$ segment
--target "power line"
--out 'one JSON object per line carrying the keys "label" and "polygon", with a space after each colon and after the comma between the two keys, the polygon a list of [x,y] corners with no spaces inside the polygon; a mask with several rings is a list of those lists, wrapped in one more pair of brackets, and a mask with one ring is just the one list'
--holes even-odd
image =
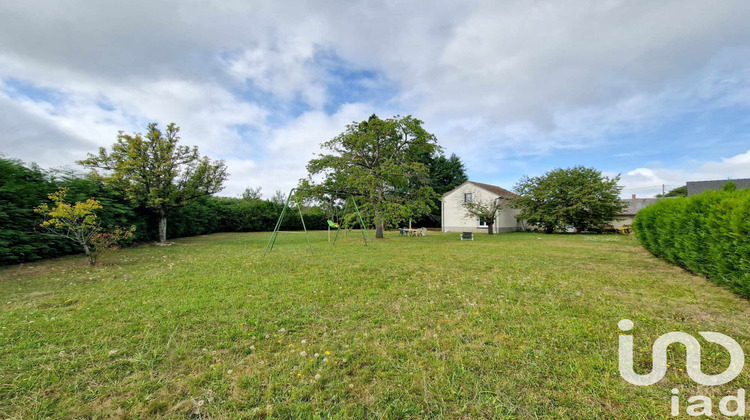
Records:
{"label": "power line", "polygon": [[659,185],[642,187],[626,188],[622,187],[624,191],[639,190],[646,189],[659,189],[663,187],[679,187],[683,185],[673,184],[661,184]]}

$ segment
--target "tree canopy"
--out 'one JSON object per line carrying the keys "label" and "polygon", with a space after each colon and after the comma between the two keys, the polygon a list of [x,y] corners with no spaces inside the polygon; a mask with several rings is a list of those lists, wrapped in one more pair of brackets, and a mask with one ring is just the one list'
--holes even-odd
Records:
{"label": "tree canopy", "polygon": [[[165,132],[159,130],[156,123],[150,123],[145,135],[138,133],[131,135],[119,132],[116,143],[112,147],[111,152],[101,147],[98,154],[89,154],[87,159],[77,162],[82,165],[94,169],[94,174],[114,189],[122,191],[128,199],[136,205],[145,207],[156,213],[159,218],[159,240],[165,243],[167,217],[172,211],[199,197],[214,194],[221,190],[228,175],[224,161],[214,161],[200,155],[197,148],[179,145],[179,127],[172,123],[167,126]],[[99,174],[96,169],[104,170],[105,174]]]}
{"label": "tree canopy", "polygon": [[385,119],[372,115],[368,120],[348,125],[344,132],[321,145],[323,149],[330,151],[311,160],[307,166],[309,177],[302,184],[309,191],[334,191],[358,197],[362,203],[361,210],[370,215],[375,225],[377,238],[382,238],[385,226],[411,218],[415,218],[428,213],[436,196],[435,192],[430,184],[429,169],[423,161],[425,156],[432,156],[441,151],[434,136],[422,127],[423,122],[410,116]]}
{"label": "tree canopy", "polygon": [[568,226],[574,226],[578,231],[600,226],[615,219],[625,206],[619,198],[622,187],[618,186],[619,175],[612,178],[604,176],[597,169],[580,166],[565,169],[555,169],[537,177],[524,176],[514,188],[519,195],[513,202],[522,212],[516,217],[539,226],[549,233],[557,229],[564,229]]}
{"label": "tree canopy", "polygon": [[451,154],[449,158],[442,154],[430,159],[427,163],[429,170],[430,185],[437,194],[441,195],[457,187],[469,179],[468,178],[464,164],[456,154]]}

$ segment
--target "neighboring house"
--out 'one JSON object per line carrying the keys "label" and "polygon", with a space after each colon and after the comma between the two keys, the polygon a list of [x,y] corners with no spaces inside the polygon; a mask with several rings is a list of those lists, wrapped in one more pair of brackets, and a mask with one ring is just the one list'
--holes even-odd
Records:
{"label": "neighboring house", "polygon": [[656,203],[660,199],[656,198],[637,198],[634,194],[631,199],[623,199],[622,201],[627,207],[618,215],[616,220],[610,222],[609,224],[616,228],[626,226],[632,226],[636,214],[642,209],[649,205]]}
{"label": "neighboring house", "polygon": [[[708,190],[720,190],[730,179],[725,180],[697,181],[687,182],[687,196],[694,196]],[[731,179],[736,184],[738,189],[750,188],[750,178],[743,179]]]}
{"label": "neighboring house", "polygon": [[[467,181],[442,196],[441,209],[442,232],[487,232],[487,223],[467,213],[463,205],[468,200],[480,200],[485,202],[489,200],[507,200],[516,196],[516,194],[503,188],[497,186],[470,181]],[[522,225],[515,217],[521,211],[504,206],[498,213],[493,228],[496,233],[519,231]]]}

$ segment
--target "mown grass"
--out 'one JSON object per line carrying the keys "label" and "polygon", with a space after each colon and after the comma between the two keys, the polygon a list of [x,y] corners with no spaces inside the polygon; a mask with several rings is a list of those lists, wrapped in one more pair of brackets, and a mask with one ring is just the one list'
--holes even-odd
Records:
{"label": "mown grass", "polygon": [[[670,389],[678,387],[683,398],[694,393],[718,397],[750,384],[749,369],[726,386],[706,388],[693,384],[684,372],[684,350],[673,348],[669,375],[654,387],[633,387],[619,376],[617,360],[618,320],[633,319],[638,371],[650,370],[651,342],[667,331],[718,331],[730,335],[749,351],[750,304],[733,293],[648,255],[632,237],[528,234],[477,235],[475,242],[459,242],[457,234],[435,234],[418,238],[389,235],[368,248],[353,234],[332,248],[321,231],[312,234],[315,252],[311,257],[301,233],[281,233],[275,252],[261,256],[268,234],[221,234],[177,240],[173,247],[146,246],[122,251],[107,258],[102,266],[90,268],[80,256],[0,269],[0,418],[255,418],[669,418]],[[721,348],[704,343],[703,368],[708,374],[723,371],[729,359]]]}

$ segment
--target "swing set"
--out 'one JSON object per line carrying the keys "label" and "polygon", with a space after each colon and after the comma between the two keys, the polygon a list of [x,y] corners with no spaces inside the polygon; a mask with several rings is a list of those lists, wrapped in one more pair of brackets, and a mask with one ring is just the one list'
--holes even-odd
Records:
{"label": "swing set", "polygon": [[[289,193],[279,218],[265,248],[264,256],[273,250],[282,222],[288,208],[291,208],[290,202],[295,192],[308,190],[301,190],[296,188],[292,188]],[[356,214],[356,220],[359,224],[365,246],[372,244],[366,232],[365,225],[355,199],[354,196],[349,194],[340,213],[345,215],[351,202]],[[330,229],[336,229],[336,234],[331,245],[335,245],[341,229],[345,229],[348,233],[349,228],[341,227],[341,217],[335,217],[335,222],[333,217],[328,217],[327,222],[329,230],[329,243],[330,241]],[[305,233],[309,251],[312,253],[312,247],[308,231],[306,227],[301,207],[298,200],[295,203],[298,210],[303,229]],[[335,191],[323,191],[329,193],[333,196],[340,197],[340,193]]]}

